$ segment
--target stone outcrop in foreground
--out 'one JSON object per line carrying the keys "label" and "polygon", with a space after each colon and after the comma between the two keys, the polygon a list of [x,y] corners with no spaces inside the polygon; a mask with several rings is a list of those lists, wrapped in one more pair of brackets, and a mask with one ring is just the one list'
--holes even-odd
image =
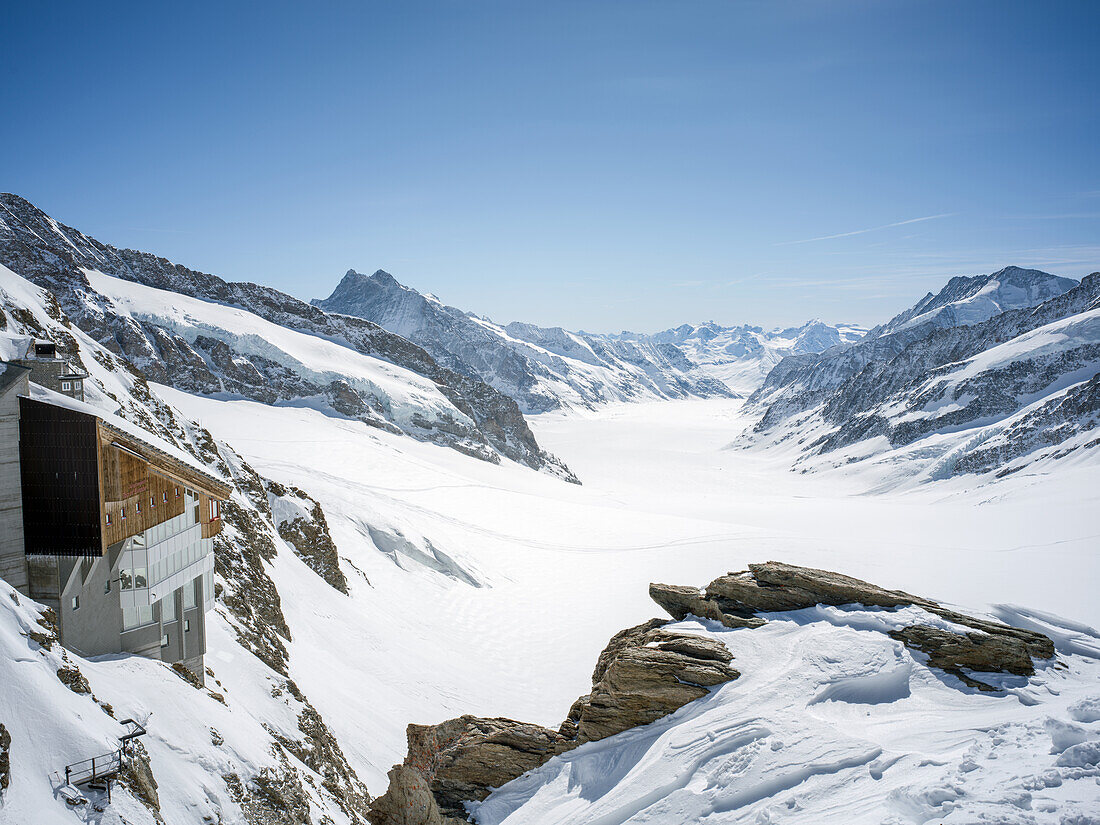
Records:
{"label": "stone outcrop in foreground", "polygon": [[766,623],[760,613],[782,612],[822,605],[838,606],[852,604],[889,609],[916,606],[968,630],[960,633],[924,625],[909,626],[890,633],[891,637],[929,656],[928,664],[954,674],[972,687],[993,691],[991,686],[967,675],[962,670],[1033,675],[1032,658],[1049,659],[1055,654],[1052,641],[1042,634],[972,617],[949,609],[933,601],[895,590],[890,590],[837,573],[775,562],[749,565],[749,570],[718,577],[703,590],[668,584],[650,584],[650,596],[672,616],[680,621],[689,615],[718,621],[729,627],[755,627]]}
{"label": "stone outcrop in foreground", "polygon": [[706,694],[711,687],[736,679],[740,674],[729,666],[732,656],[723,644],[700,636],[664,630],[667,620],[655,619],[616,634],[601,654],[594,672],[592,692],[578,699],[558,731],[509,719],[464,716],[435,725],[408,725],[408,752],[404,763],[389,771],[390,784],[386,794],[375,800],[368,816],[373,825],[449,825],[467,820],[464,802],[483,800],[492,790],[547,762],[552,756],[662,717]]}
{"label": "stone outcrop in foreground", "polygon": [[[373,802],[368,817],[372,825],[454,825],[467,821],[466,802],[483,800],[495,789],[571,749],[662,718],[741,674],[730,666],[733,657],[724,644],[708,637],[667,630],[668,620],[654,619],[616,634],[598,658],[590,693],[579,698],[558,730],[508,719],[464,716],[435,725],[409,725],[407,759],[390,771],[388,792]],[[692,616],[747,630],[766,624],[766,614],[830,605],[856,604],[887,609],[916,606],[967,630],[961,633],[927,625],[909,625],[888,634],[928,657],[928,664],[958,676],[967,686],[994,690],[968,673],[1000,672],[1026,676],[1034,673],[1033,658],[1048,659],[1054,655],[1053,643],[1044,635],[960,614],[928,600],[827,571],[771,562],[750,565],[748,571],[721,576],[704,589],[651,583],[649,595],[677,621]]]}

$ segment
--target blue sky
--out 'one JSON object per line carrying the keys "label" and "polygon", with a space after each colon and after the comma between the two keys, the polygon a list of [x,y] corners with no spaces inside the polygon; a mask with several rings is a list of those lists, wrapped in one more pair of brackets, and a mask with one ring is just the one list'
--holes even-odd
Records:
{"label": "blue sky", "polygon": [[869,323],[883,320],[956,274],[976,274],[1019,263],[1075,277],[1100,268],[1100,3],[912,2],[908,0],[771,2],[510,2],[403,2],[223,4],[22,4],[6,9],[0,97],[6,111],[0,189],[21,193],[57,218],[116,245],[144,249],[227,278],[270,284],[303,298],[326,296],[347,269],[387,269],[401,281],[493,318],[597,330],[652,330],[703,319],[778,325],[815,317]]}

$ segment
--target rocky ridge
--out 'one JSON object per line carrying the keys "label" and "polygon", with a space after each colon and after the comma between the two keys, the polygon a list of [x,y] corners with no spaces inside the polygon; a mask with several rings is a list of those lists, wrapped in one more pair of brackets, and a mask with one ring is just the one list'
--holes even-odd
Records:
{"label": "rocky ridge", "polygon": [[[935,471],[940,475],[961,472],[1014,471],[1027,463],[1014,461],[1063,442],[1096,426],[1100,408],[1088,382],[1100,372],[1100,324],[1095,316],[1100,303],[1100,272],[1065,290],[1067,281],[1030,270],[1001,271],[978,281],[988,289],[991,278],[1008,278],[1031,287],[1018,286],[1019,303],[1048,296],[1037,305],[1006,309],[981,319],[988,306],[959,325],[956,304],[924,299],[939,308],[922,312],[925,302],[869,334],[865,343],[832,349],[820,355],[784,359],[747,403],[761,412],[758,423],[742,442],[797,437],[805,456],[822,455],[882,436],[891,448],[903,447],[934,433],[986,427],[1002,421],[1005,430],[987,429]],[[960,290],[955,278],[944,291],[954,295]]]}
{"label": "rocky ridge", "polygon": [[[372,825],[454,825],[468,820],[467,803],[484,800],[490,792],[574,748],[658,720],[739,676],[726,645],[707,637],[668,629],[669,620],[654,619],[616,634],[598,658],[590,693],[577,700],[558,730],[502,718],[459,717],[434,725],[409,725],[407,759],[389,772],[389,790],[372,803],[368,818]],[[649,595],[678,622],[693,616],[749,631],[768,622],[767,615],[822,606],[860,605],[890,610],[915,606],[960,628],[956,631],[928,624],[912,624],[888,635],[925,656],[928,665],[957,677],[964,686],[988,692],[997,689],[972,675],[997,672],[1026,676],[1034,673],[1033,659],[1047,660],[1055,656],[1054,644],[1043,634],[961,614],[932,601],[835,573],[776,562],[749,565],[749,570],[720,577],[704,589],[653,583]]]}
{"label": "rocky ridge", "polygon": [[[395,432],[439,443],[493,462],[502,456],[576,481],[559,460],[541,450],[515,402],[482,381],[443,367],[421,347],[362,318],[334,315],[271,288],[251,283],[233,283],[147,253],[108,245],[56,221],[18,195],[0,194],[0,264],[50,291],[73,322],[109,350],[124,357],[152,381],[203,394],[229,393],[265,403],[290,400],[323,398],[331,411]],[[407,422],[395,420],[385,399],[337,378],[320,383],[258,353],[237,350],[232,342],[213,334],[187,339],[157,323],[119,316],[108,299],[91,287],[85,269],[221,305],[242,308],[272,323],[340,343],[358,352],[398,365],[432,381],[457,413]]]}
{"label": "rocky ridge", "polygon": [[[911,345],[937,330],[978,324],[1009,310],[1027,310],[1071,290],[1077,282],[1035,270],[1008,267],[990,275],[953,278],[936,296],[930,293],[915,305],[885,324],[871,329],[861,341],[830,348],[821,353],[796,355],[785,358],[769,373],[764,383],[749,399],[749,403],[761,409],[762,415],[758,430],[767,429],[800,412],[811,409],[835,393],[870,364],[890,362]],[[988,298],[988,293],[997,289],[1007,293],[999,302]],[[965,312],[956,308],[969,301],[978,303]]]}

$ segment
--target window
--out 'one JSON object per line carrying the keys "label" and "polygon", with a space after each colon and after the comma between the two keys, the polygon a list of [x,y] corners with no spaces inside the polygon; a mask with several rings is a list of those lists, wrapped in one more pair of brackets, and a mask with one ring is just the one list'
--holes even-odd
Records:
{"label": "window", "polygon": [[125,507],[122,507],[120,511],[120,515],[122,520],[126,520],[126,516]]}
{"label": "window", "polygon": [[134,588],[144,588],[148,586],[146,574],[146,567],[134,568]]}
{"label": "window", "polygon": [[160,647],[163,648],[167,647],[169,644],[169,638],[168,634],[164,634],[161,638]]}
{"label": "window", "polygon": [[129,630],[151,624],[153,621],[153,612],[151,606],[141,606],[143,607],[131,608],[124,607],[122,611],[123,621],[123,630]]}
{"label": "window", "polygon": [[177,498],[179,498],[180,494],[179,486],[175,486],[174,490],[176,499]]}
{"label": "window", "polygon": [[150,499],[150,507],[155,507],[155,496],[151,496]]}
{"label": "window", "polygon": [[111,582],[110,578],[105,580],[104,590],[104,594],[109,594],[111,591]]}
{"label": "window", "polygon": [[136,502],[135,505],[135,509],[137,514],[141,514],[140,506],[140,502]]}
{"label": "window", "polygon": [[184,622],[184,630],[185,632],[189,632],[191,628],[189,619],[185,619]]}
{"label": "window", "polygon": [[168,494],[166,490],[163,494],[163,502],[166,503],[168,502]]}
{"label": "window", "polygon": [[132,572],[128,569],[120,569],[120,588],[123,590],[128,590],[133,589],[133,577]]}
{"label": "window", "polygon": [[79,609],[79,596],[73,596],[71,600],[71,609],[75,611],[75,610]]}
{"label": "window", "polygon": [[161,622],[167,622],[175,621],[177,617],[176,612],[176,607],[175,590],[170,595],[163,599],[161,603]]}
{"label": "window", "polygon": [[73,389],[76,391],[80,391],[82,386],[82,382],[79,380],[77,380],[73,382]]}
{"label": "window", "polygon": [[192,581],[183,586],[184,608],[186,610],[192,609],[196,607],[195,588],[194,582]]}
{"label": "window", "polygon": [[106,524],[109,525],[112,523],[111,515],[108,511],[106,514]]}
{"label": "window", "polygon": [[62,391],[67,392],[71,391],[72,387],[71,386],[71,382],[67,381],[63,381],[61,385],[62,387]]}
{"label": "window", "polygon": [[213,499],[209,501],[210,507],[210,521],[215,521],[219,518],[220,514],[220,509],[219,502]]}

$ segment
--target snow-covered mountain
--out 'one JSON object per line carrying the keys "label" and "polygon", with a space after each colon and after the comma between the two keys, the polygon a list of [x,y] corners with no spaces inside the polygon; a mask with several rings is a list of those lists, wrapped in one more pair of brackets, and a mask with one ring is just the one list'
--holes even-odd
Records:
{"label": "snow-covered mountain", "polygon": [[369,276],[349,270],[329,298],[311,302],[328,312],[365,318],[420,345],[442,364],[455,371],[484,381],[517,401],[525,412],[538,413],[563,407],[590,407],[604,402],[694,397],[730,397],[733,393],[686,358],[680,348],[664,342],[584,334],[520,323],[501,325],[456,308],[399,283],[391,274],[380,270]]}
{"label": "snow-covered mountain", "polygon": [[1100,419],[1096,386],[1100,365],[1100,272],[1077,281],[1012,267],[988,276],[952,279],[938,295],[929,296],[853,345],[835,347],[820,354],[786,358],[775,367],[748,404],[760,414],[751,440],[770,444],[796,439],[808,466],[815,464],[813,457],[836,452],[840,461],[857,460],[920,444],[925,445],[926,471],[937,476],[959,472],[1015,472],[1042,455],[1062,455],[1098,444],[1093,431]]}
{"label": "snow-covered mountain", "polygon": [[110,350],[124,356],[150,380],[209,395],[249,398],[270,404],[306,404],[389,430],[440,443],[494,462],[506,457],[535,468],[569,477],[569,470],[540,449],[518,407],[510,398],[477,379],[442,367],[424,349],[364,319],[332,315],[271,288],[249,283],[234,283],[172,263],[151,254],[109,246],[58,222],[17,195],[0,196],[0,264],[50,291],[58,305],[76,325]]}
{"label": "snow-covered mountain", "polygon": [[[791,474],[783,455],[720,449],[746,419],[740,398],[641,403],[523,420],[515,403],[487,385],[448,369],[415,344],[367,321],[323,312],[265,287],[227,283],[146,255],[102,245],[6,197],[0,230],[0,270],[0,358],[11,358],[29,335],[50,339],[89,373],[85,398],[106,416],[119,415],[194,456],[234,483],[215,545],[216,606],[208,621],[207,688],[198,688],[161,663],[133,656],[80,657],[59,645],[42,607],[0,582],[0,823],[131,825],[364,825],[408,749],[407,723],[434,726],[464,714],[530,719],[534,729],[574,720],[593,731],[622,670],[592,668],[611,638],[657,613],[646,592],[651,581],[704,582],[767,556],[842,571],[974,608],[969,614],[1038,631],[1054,640],[1055,659],[1037,659],[1033,675],[997,674],[982,692],[891,635],[914,625],[959,632],[952,620],[920,608],[816,606],[767,614],[767,625],[748,630],[687,618],[640,638],[618,662],[660,694],[699,695],[677,711],[566,751],[481,801],[478,822],[674,822],[694,819],[821,822],[942,821],[1079,821],[1096,807],[1100,732],[1095,537],[1097,451],[1045,452],[1028,469],[981,485],[963,474],[902,490],[862,496],[878,477],[859,461],[828,474]],[[1005,338],[1047,356],[1067,341],[1091,335],[1091,319],[1075,319],[1093,278],[1036,308],[998,314]],[[74,794],[54,772],[68,763],[114,748],[126,717],[145,723],[144,748],[110,802],[89,788]],[[1096,401],[1095,378],[1023,413],[985,445],[992,451],[1029,439],[1041,443]],[[706,687],[675,674],[699,671],[733,669],[739,677]],[[568,459],[587,484],[570,484],[539,444]],[[981,373],[1016,358],[985,347]],[[1056,556],[1057,575],[1033,575]]]}
{"label": "snow-covered mountain", "polygon": [[722,326],[712,321],[696,325],[688,324],[651,335],[625,332],[612,337],[621,340],[643,341],[655,344],[675,344],[689,360],[703,371],[721,380],[735,392],[747,396],[759,387],[773,367],[786,356],[811,353],[815,354],[840,344],[854,343],[865,335],[867,329],[851,324],[830,325],[815,319],[799,327],[766,330],[758,326]]}

